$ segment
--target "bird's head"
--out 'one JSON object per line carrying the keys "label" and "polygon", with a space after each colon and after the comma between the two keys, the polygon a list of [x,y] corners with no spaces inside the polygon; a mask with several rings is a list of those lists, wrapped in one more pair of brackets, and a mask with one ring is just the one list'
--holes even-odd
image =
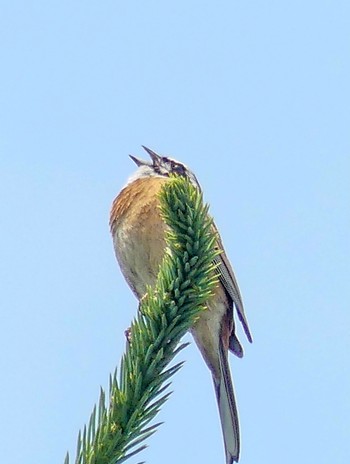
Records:
{"label": "bird's head", "polygon": [[149,154],[151,160],[147,161],[141,159],[133,155],[129,155],[138,167],[137,171],[129,178],[129,183],[139,178],[152,177],[167,177],[171,174],[182,176],[190,180],[193,185],[200,190],[201,190],[200,186],[196,177],[192,171],[187,166],[180,162],[169,157],[163,156],[144,146],[141,147]]}

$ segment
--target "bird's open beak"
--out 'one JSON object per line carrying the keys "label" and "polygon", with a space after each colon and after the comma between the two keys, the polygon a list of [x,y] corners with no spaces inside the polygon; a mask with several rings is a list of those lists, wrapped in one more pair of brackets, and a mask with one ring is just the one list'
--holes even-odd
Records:
{"label": "bird's open beak", "polygon": [[161,156],[156,153],[152,150],[142,145],[142,147],[150,156],[152,160],[152,162],[143,160],[133,155],[129,155],[129,156],[135,163],[138,167],[141,166],[153,166],[158,165],[160,164]]}
{"label": "bird's open beak", "polygon": [[161,157],[161,156],[156,153],[152,150],[142,145],[142,148],[148,153],[152,160],[154,165],[158,165],[160,163]]}
{"label": "bird's open beak", "polygon": [[135,163],[138,167],[141,166],[145,165],[150,166],[152,165],[152,163],[148,161],[145,161],[132,155],[129,155],[129,156]]}

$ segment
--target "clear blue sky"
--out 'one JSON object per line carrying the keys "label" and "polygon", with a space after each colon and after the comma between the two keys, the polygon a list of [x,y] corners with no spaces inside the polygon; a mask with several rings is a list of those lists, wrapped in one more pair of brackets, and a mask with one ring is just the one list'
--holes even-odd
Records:
{"label": "clear blue sky", "polygon": [[[62,463],[67,449],[74,451],[78,431],[88,419],[93,406],[124,350],[124,332],[136,310],[136,302],[120,273],[115,260],[108,228],[108,217],[111,201],[135,168],[127,154],[141,155],[141,143],[189,164],[200,180],[240,283],[255,344],[245,344],[245,358],[231,360],[242,428],[242,464],[346,463],[350,458],[350,313],[349,309],[350,149],[350,1],[183,1],[55,1],[2,0],[0,6],[0,184],[1,204],[0,251],[1,311],[0,366],[1,371],[0,420],[1,461],[8,464]],[[222,439],[210,375],[193,344],[179,358],[188,361],[173,381],[174,393],[159,417],[166,422],[149,442],[150,448],[139,458],[150,463],[224,463]]]}

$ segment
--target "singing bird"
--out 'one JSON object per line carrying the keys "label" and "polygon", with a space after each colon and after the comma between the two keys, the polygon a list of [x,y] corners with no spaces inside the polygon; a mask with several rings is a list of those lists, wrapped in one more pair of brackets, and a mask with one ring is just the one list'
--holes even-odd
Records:
{"label": "singing bird", "polygon": [[[201,189],[196,177],[187,166],[171,158],[159,155],[147,147],[143,147],[150,156],[149,162],[130,155],[138,168],[115,199],[112,206],[110,217],[110,225],[116,256],[125,279],[139,300],[145,295],[147,285],[154,286],[166,247],[165,236],[166,225],[160,215],[159,200],[159,192],[163,184],[169,180],[169,175],[173,174],[185,177],[197,188]],[[217,237],[217,246],[222,252],[216,259],[219,276],[219,283],[212,298],[208,301],[207,310],[202,312],[191,330],[192,334],[201,353],[212,374],[222,428],[227,464],[238,462],[240,451],[240,437],[238,415],[228,360],[229,350],[239,357],[243,357],[243,349],[235,333],[234,308],[248,339],[252,343],[252,338],[244,311],[242,299],[235,275],[224,249],[218,232],[214,224]]]}

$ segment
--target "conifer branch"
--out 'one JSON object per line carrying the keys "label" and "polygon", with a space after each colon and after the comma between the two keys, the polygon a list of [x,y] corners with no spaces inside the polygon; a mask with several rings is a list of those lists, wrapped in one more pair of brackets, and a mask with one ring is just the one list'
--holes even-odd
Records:
{"label": "conifer branch", "polygon": [[[118,381],[116,372],[110,378],[108,405],[106,405],[105,392],[101,389],[99,404],[94,408],[88,425],[78,437],[75,464],[120,464],[141,451],[147,446],[143,442],[152,435],[160,424],[149,424],[172,393],[168,391],[170,378],[182,367],[183,361],[169,367],[170,361],[187,345],[180,340],[193,324],[201,311],[205,310],[205,303],[210,298],[217,281],[213,260],[219,252],[215,250],[215,236],[212,226],[212,221],[208,214],[208,206],[203,204],[201,193],[188,181],[181,177],[172,177],[164,186],[160,194],[161,214],[169,228],[166,237],[168,247],[154,288],[148,288],[146,296],[142,299],[139,312],[131,326],[131,342],[121,361]],[[69,464],[69,457],[67,454],[64,464]]]}

